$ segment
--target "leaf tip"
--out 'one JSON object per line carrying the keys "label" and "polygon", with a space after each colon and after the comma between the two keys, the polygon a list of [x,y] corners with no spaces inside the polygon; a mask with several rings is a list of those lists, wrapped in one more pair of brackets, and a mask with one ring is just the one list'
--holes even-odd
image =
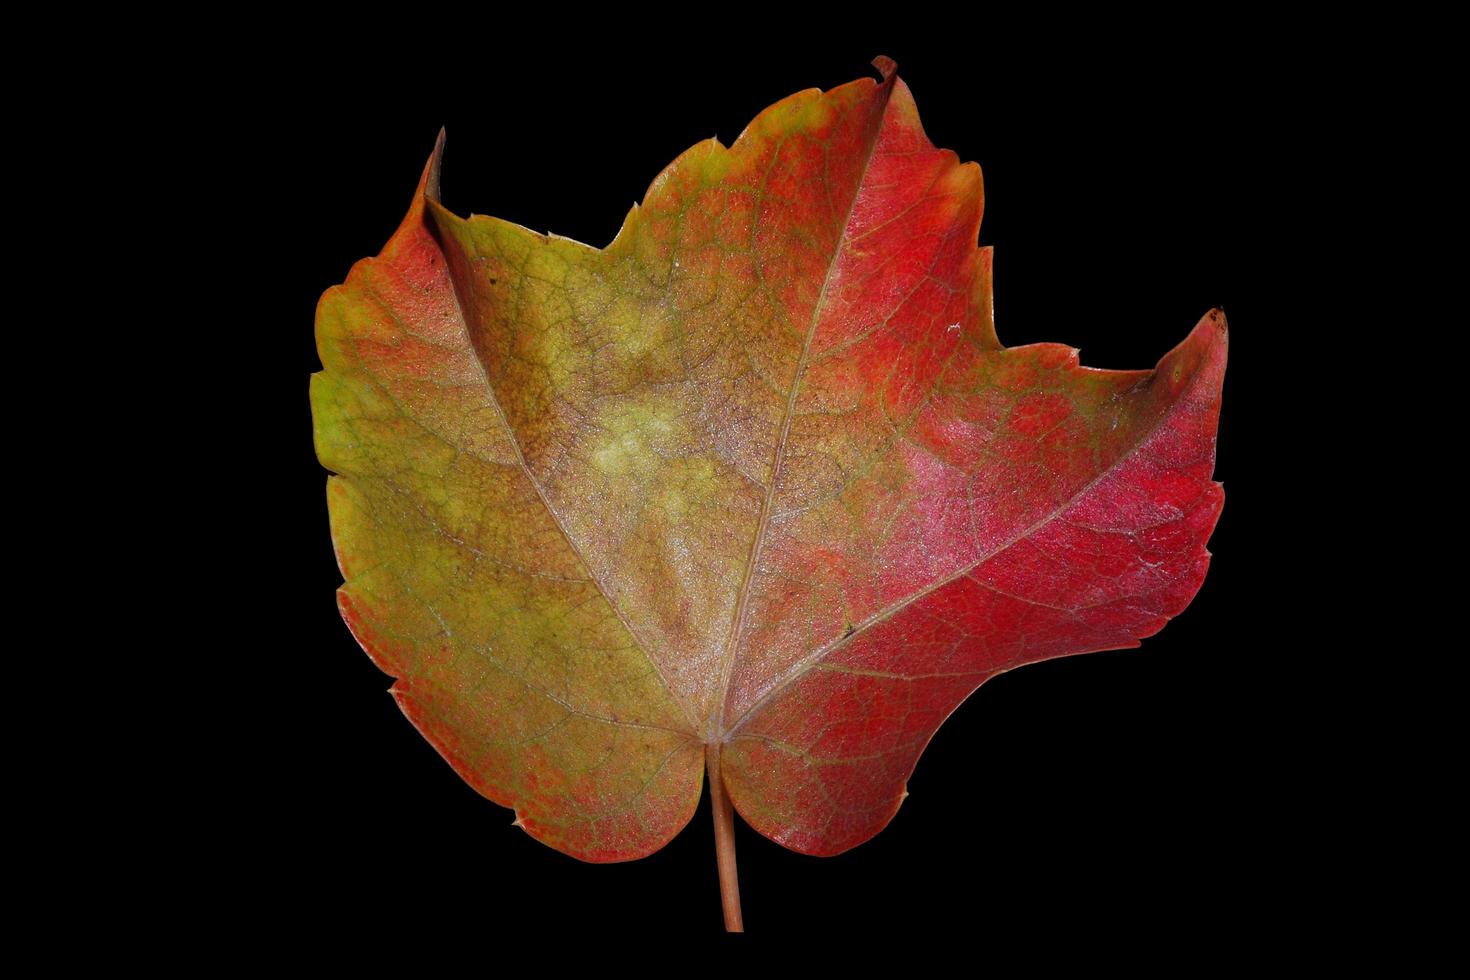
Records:
{"label": "leaf tip", "polygon": [[1196,331],[1200,336],[1200,341],[1206,352],[1205,357],[1217,374],[1223,371],[1228,354],[1229,341],[1227,321],[1222,307],[1214,307],[1204,316],[1196,327]]}
{"label": "leaf tip", "polygon": [[421,219],[426,207],[426,203],[439,204],[440,173],[442,157],[446,134],[445,128],[441,126],[430,156],[424,167],[405,221],[406,224],[415,224]]}
{"label": "leaf tip", "polygon": [[442,126],[439,130],[421,182],[420,193],[437,202],[440,195],[440,176],[443,151],[446,139],[446,128]]}
{"label": "leaf tip", "polygon": [[1223,340],[1228,336],[1228,329],[1226,316],[1222,307],[1214,307],[1207,313],[1206,318],[1215,328]]}

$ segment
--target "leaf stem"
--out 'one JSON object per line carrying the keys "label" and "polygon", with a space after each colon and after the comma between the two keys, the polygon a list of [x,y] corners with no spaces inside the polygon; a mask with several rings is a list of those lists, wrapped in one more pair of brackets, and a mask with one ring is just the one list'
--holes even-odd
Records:
{"label": "leaf stem", "polygon": [[706,744],[706,761],[715,828],[716,851],[722,904],[727,932],[744,932],[740,903],[733,821],[733,807],[727,794],[722,775],[720,759],[720,743]]}

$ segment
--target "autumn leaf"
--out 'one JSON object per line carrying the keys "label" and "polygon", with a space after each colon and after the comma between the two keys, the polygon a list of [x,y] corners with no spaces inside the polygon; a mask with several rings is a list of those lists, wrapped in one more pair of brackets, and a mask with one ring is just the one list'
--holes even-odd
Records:
{"label": "autumn leaf", "polygon": [[980,170],[926,139],[909,89],[881,58],[882,78],[796,94],[763,111],[729,149],[712,139],[689,149],[660,174],[604,250],[481,215],[462,220],[438,203],[442,133],[403,223],[382,251],[322,297],[316,323],[323,370],[311,378],[317,452],[325,467],[343,616],[410,719],[461,775],[539,840],[586,861],[623,861],[654,853],[689,822],[710,772],[729,922],[737,926],[729,804],[761,834],[804,854],[833,855],[870,839],[894,816],[919,756],[942,721],[986,679],[1028,662],[1136,645],[1188,605],[1204,578],[1223,493],[1211,477],[1227,339],[1223,314],[1213,310],[1151,371],[1094,371],[1057,343],[1002,348],[992,321],[990,249],[976,247],[983,200]]}

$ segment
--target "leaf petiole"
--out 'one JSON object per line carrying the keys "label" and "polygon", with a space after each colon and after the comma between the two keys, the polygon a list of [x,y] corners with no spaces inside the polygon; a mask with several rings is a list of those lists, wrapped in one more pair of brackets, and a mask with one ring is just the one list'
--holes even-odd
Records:
{"label": "leaf petiole", "polygon": [[716,848],[722,905],[727,932],[744,932],[740,903],[733,822],[733,807],[726,792],[721,771],[719,742],[706,745],[706,763],[714,819]]}

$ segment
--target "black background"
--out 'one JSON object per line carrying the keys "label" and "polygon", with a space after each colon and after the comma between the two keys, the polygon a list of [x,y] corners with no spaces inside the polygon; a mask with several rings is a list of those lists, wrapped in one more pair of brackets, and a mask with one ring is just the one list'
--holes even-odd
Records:
{"label": "black background", "polygon": [[239,875],[270,883],[272,900],[249,911],[263,931],[308,934],[330,918],[370,941],[380,924],[403,936],[450,933],[473,945],[542,929],[717,933],[721,927],[708,797],[685,832],[647,860],[591,866],[552,851],[511,826],[512,815],[466,786],[404,718],[338,615],[322,470],[312,450],[307,376],[320,368],[313,342],[314,303],[357,259],[377,253],[401,219],[440,125],[448,127],[442,198],[456,213],[487,213],[600,246],[613,238],[628,207],[678,152],[714,134],[728,145],[760,109],[801,88],[829,88],[866,73],[872,56],[889,54],[912,89],[931,141],[981,165],[987,197],[979,242],[995,246],[997,330],[1006,345],[1055,340],[1077,346],[1090,367],[1150,367],[1214,305],[1225,308],[1232,334],[1215,473],[1227,490],[1209,575],[1193,605],[1140,648],[1034,664],[986,683],[940,730],[919,763],[898,816],[873,840],[835,859],[798,856],[738,825],[740,877],[748,929],[762,934],[985,935],[1023,922],[1100,923],[1134,936],[1167,929],[1210,937],[1262,925],[1257,909],[1298,887],[1281,800],[1286,771],[1276,741],[1279,687],[1261,679],[1293,654],[1285,642],[1263,643],[1263,611],[1288,573],[1267,551],[1283,520],[1265,488],[1275,467],[1282,359],[1268,353],[1282,334],[1283,257],[1292,249],[1291,196],[1311,90],[1287,77],[1286,55],[1250,32],[1188,31],[1165,41],[1114,23],[1061,40],[1046,34],[891,37],[882,32],[839,41],[793,33],[780,42],[699,36],[698,42],[552,44],[515,35],[408,42],[348,40],[264,58],[236,79],[221,107],[230,177],[217,188],[252,239],[248,329],[237,349],[251,366],[245,405],[261,462],[247,475],[249,526],[230,545],[251,584],[221,603],[221,640],[240,644],[229,682],[244,693],[235,727],[244,761],[219,779],[230,801],[206,831],[207,851],[243,857]]}

